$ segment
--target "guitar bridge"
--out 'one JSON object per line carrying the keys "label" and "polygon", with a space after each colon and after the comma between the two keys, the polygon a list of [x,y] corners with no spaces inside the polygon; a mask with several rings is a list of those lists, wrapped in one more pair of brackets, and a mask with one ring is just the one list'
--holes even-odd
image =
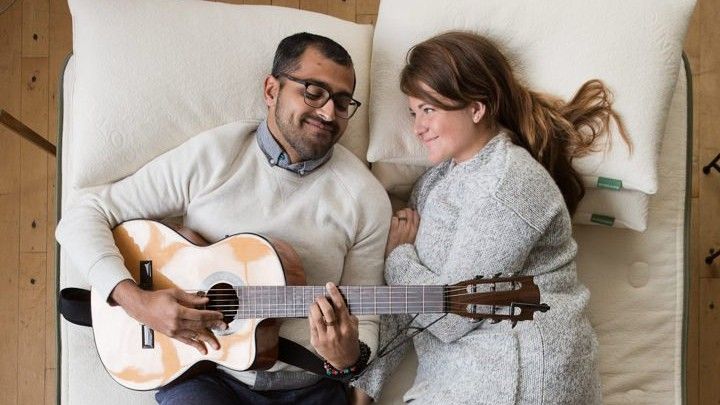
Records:
{"label": "guitar bridge", "polygon": [[[144,290],[152,290],[152,261],[140,261],[140,280],[139,287]],[[142,349],[154,349],[154,331],[146,325],[141,325]]]}

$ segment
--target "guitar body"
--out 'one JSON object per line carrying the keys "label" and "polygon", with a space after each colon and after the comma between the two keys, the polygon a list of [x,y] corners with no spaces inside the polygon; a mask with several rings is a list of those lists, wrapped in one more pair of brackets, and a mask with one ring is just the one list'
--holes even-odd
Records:
{"label": "guitar body", "polygon": [[[299,257],[289,245],[280,241],[270,241],[255,234],[238,234],[204,247],[202,241],[188,236],[195,244],[167,226],[155,221],[135,220],[123,223],[113,230],[114,239],[135,281],[141,285],[141,262],[151,261],[153,290],[175,287],[188,291],[207,291],[215,285],[225,283],[230,286],[277,286],[306,284]],[[91,302],[94,335],[97,349],[104,367],[118,383],[135,390],[148,390],[160,387],[179,377],[197,363],[207,360],[236,370],[265,369],[272,367],[277,358],[279,320],[262,318],[236,319],[229,323],[227,331],[219,332],[220,351],[209,348],[208,355],[203,355],[193,348],[158,332],[154,332],[151,347],[143,347],[143,327],[119,306],[111,306],[93,291]]]}

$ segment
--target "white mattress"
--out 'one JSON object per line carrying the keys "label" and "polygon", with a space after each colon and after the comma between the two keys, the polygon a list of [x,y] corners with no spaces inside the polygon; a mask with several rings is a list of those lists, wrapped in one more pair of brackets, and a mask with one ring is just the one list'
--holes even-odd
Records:
{"label": "white mattress", "polygon": [[[681,69],[662,147],[659,192],[651,198],[647,231],[643,234],[628,230],[590,226],[576,226],[575,237],[579,245],[578,266],[581,280],[588,286],[592,294],[590,309],[591,320],[597,331],[600,345],[600,364],[605,404],[682,404],[682,375],[685,248],[685,220],[687,119],[686,70]],[[61,320],[60,396],[63,404],[101,404],[154,403],[152,392],[135,392],[117,385],[102,368],[96,353],[90,329],[69,324]],[[60,176],[67,175],[67,164],[80,149],[72,143],[72,135],[69,131],[72,115],[71,106],[74,72],[72,58],[66,68],[64,80],[64,107],[61,143],[61,165]],[[402,395],[413,381],[415,360],[412,355],[403,364],[401,369],[386,386],[381,403],[399,403]],[[87,283],[76,275],[62,250],[60,256],[60,287],[74,286],[87,287]],[[66,207],[73,191],[61,181],[61,207]]]}

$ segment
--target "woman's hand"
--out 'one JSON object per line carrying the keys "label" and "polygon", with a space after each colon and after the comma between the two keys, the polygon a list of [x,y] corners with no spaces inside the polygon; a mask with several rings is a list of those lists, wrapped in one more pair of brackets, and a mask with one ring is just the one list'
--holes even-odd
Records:
{"label": "woman's hand", "polygon": [[392,218],[386,248],[385,255],[386,259],[397,246],[407,243],[414,244],[420,220],[419,214],[414,209],[406,208],[395,212]]}

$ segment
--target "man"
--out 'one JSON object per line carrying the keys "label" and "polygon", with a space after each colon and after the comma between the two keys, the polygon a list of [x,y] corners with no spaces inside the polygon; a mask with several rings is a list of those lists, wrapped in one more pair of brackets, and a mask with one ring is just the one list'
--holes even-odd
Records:
{"label": "man", "polygon": [[[138,218],[160,219],[183,214],[186,226],[212,242],[237,232],[253,232],[288,241],[300,254],[309,284],[328,285],[330,300],[320,296],[311,307],[309,321],[294,318],[283,322],[279,335],[314,349],[331,371],[360,370],[361,351],[376,353],[378,325],[376,317],[351,317],[335,285],[382,284],[383,255],[390,219],[390,205],[384,190],[359,160],[337,142],[360,103],[352,98],[356,78],[348,51],[328,38],[302,32],[286,38],[278,45],[271,74],[265,78],[263,95],[268,108],[268,117],[256,130],[241,134],[219,131],[200,135],[152,161],[130,177],[87,194],[65,213],[57,229],[58,240],[96,291],[143,324],[205,352],[220,348],[211,328],[224,328],[221,313],[194,309],[208,300],[176,289],[143,291],[133,282],[113,241],[110,229],[123,221]],[[162,404],[269,403],[346,403],[344,385],[278,362],[267,372],[214,370],[160,389],[155,398]]]}

